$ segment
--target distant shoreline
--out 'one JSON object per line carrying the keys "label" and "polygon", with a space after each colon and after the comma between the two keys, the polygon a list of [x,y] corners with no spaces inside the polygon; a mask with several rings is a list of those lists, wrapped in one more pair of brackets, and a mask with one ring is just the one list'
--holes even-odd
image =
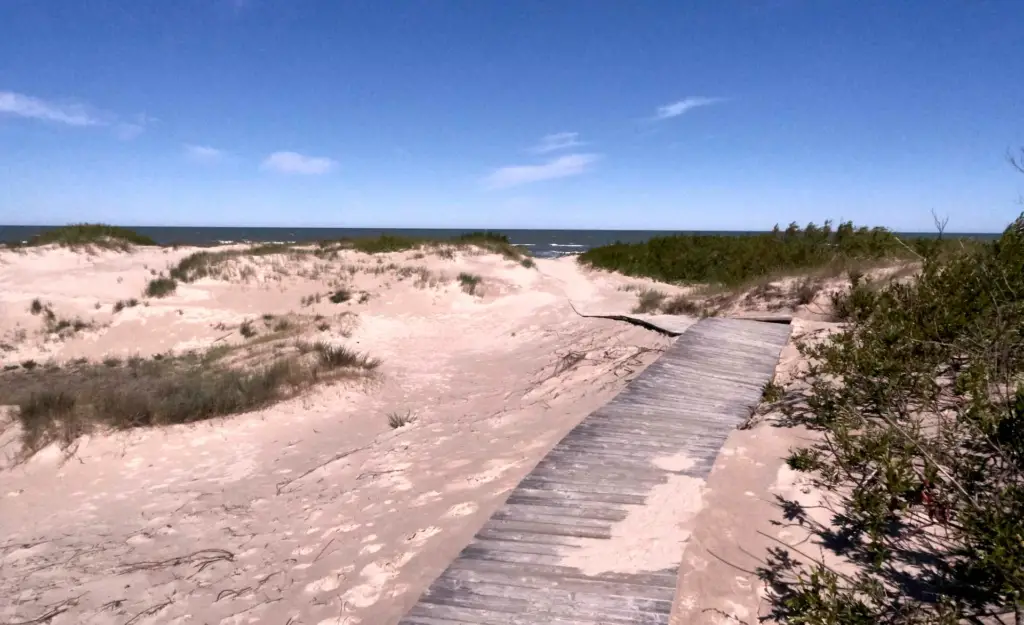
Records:
{"label": "distant shoreline", "polygon": [[[430,239],[448,239],[462,234],[483,230],[479,228],[357,228],[333,227],[315,228],[194,226],[126,226],[139,233],[149,237],[163,245],[174,244],[204,246],[238,243],[290,243],[347,238],[373,238],[385,235]],[[528,247],[533,255],[540,258],[549,258],[582,253],[592,248],[620,241],[629,243],[645,241],[653,237],[677,234],[713,234],[738,236],[764,233],[768,230],[734,231],[670,230],[591,230],[585,229],[567,230],[545,229],[490,229],[509,236],[513,244]],[[53,225],[0,225],[0,243],[20,243],[43,231],[58,227]],[[990,239],[998,237],[1000,233],[946,233],[945,237],[964,237]],[[934,232],[907,232],[898,234],[905,237],[935,236]]]}

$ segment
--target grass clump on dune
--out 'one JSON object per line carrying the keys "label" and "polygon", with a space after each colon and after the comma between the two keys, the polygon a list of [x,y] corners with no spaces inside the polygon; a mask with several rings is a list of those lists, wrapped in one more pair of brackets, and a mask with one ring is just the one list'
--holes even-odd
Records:
{"label": "grass clump on dune", "polygon": [[716,235],[694,234],[655,237],[643,243],[616,243],[591,249],[577,257],[579,262],[597,268],[674,283],[706,283],[736,286],[762,277],[869,260],[873,261],[917,259],[929,257],[952,250],[959,241],[930,237],[918,237],[903,241],[884,228],[855,228],[851,222],[844,222],[834,229],[829,221],[820,227],[812,223],[802,229],[794,223],[783,231],[777,227],[772,232],[759,234]]}
{"label": "grass clump on dune", "polygon": [[788,420],[817,432],[787,458],[790,468],[802,472],[828,496],[827,521],[823,523],[798,501],[780,500],[782,512],[793,526],[806,527],[813,535],[790,550],[780,541],[759,571],[768,588],[773,622],[837,625],[996,623],[1024,622],[1024,214],[995,241],[974,245],[943,258],[929,257],[916,277],[880,284],[859,277],[847,293],[835,297],[847,322],[839,332],[800,346],[810,368],[785,401]]}
{"label": "grass clump on dune", "polygon": [[463,272],[458,275],[458,280],[463,291],[470,295],[475,295],[478,287],[482,283],[482,279],[479,275]]}
{"label": "grass clump on dune", "polygon": [[78,437],[98,429],[119,429],[187,423],[259,409],[288,398],[321,382],[367,375],[379,366],[379,361],[345,348],[316,345],[311,354],[298,350],[244,368],[230,363],[233,349],[225,346],[204,354],[169,356],[150,360],[135,358],[124,361],[110,357],[101,363],[77,363],[52,371],[27,368],[0,373],[0,405],[16,405],[26,450],[34,451],[52,442],[68,445]]}
{"label": "grass clump on dune", "polygon": [[638,293],[638,301],[632,312],[641,314],[657,312],[668,296],[663,292],[655,289],[644,289]]}
{"label": "grass clump on dune", "polygon": [[101,224],[82,223],[58,227],[47,230],[33,237],[28,241],[27,245],[34,246],[53,244],[69,247],[78,247],[90,245],[110,249],[128,249],[134,245],[158,245],[155,241],[128,228]]}
{"label": "grass clump on dune", "polygon": [[177,286],[177,282],[174,278],[168,277],[160,277],[149,281],[145,290],[145,295],[149,297],[164,297],[175,292]]}
{"label": "grass clump on dune", "polygon": [[[455,238],[454,242],[460,246],[471,245],[492,252],[500,254],[510,260],[521,261],[528,260],[526,251],[522,248],[512,244],[507,235],[486,231],[480,231],[463,234]],[[531,267],[529,263],[523,266]]]}

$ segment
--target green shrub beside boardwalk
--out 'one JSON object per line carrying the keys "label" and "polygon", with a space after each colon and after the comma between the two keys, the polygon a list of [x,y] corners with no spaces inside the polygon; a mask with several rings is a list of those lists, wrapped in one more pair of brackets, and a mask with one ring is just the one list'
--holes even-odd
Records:
{"label": "green shrub beside boardwalk", "polygon": [[734,286],[751,280],[784,272],[814,269],[836,264],[854,264],[860,261],[876,261],[886,259],[914,259],[931,256],[947,248],[950,240],[931,237],[920,237],[902,240],[887,229],[856,227],[848,221],[833,229],[828,221],[822,227],[811,224],[804,228],[792,224],[784,230],[777,228],[770,233],[729,235],[687,234],[655,237],[643,243],[616,243],[591,249],[579,257],[580,262],[596,268],[615,271],[629,275],[648,277],[667,282],[713,283]]}

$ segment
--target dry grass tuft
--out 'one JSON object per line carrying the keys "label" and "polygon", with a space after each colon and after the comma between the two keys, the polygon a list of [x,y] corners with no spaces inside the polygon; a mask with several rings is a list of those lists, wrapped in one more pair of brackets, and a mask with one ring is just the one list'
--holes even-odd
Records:
{"label": "dry grass tuft", "polygon": [[661,312],[665,314],[676,315],[700,315],[705,311],[703,307],[686,296],[681,294],[664,302],[661,307]]}
{"label": "dry grass tuft", "polygon": [[632,312],[642,314],[657,312],[667,296],[664,292],[654,289],[643,289],[638,294],[638,301]]}
{"label": "dry grass tuft", "polygon": [[367,375],[379,366],[380,361],[341,347],[318,344],[253,364],[241,348],[222,346],[200,354],[195,353],[150,359],[132,358],[126,362],[109,357],[101,363],[72,363],[61,369],[41,370],[27,360],[19,370],[0,373],[0,404],[18,406],[17,415],[23,428],[25,448],[30,453],[52,442],[68,445],[79,436],[100,429],[123,429],[193,422],[262,408],[323,382]]}
{"label": "dry grass tuft", "polygon": [[147,297],[164,297],[174,293],[177,287],[177,281],[173,278],[162,276],[149,281],[144,292]]}
{"label": "dry grass tuft", "polygon": [[463,272],[458,275],[458,280],[463,291],[470,295],[474,295],[477,293],[477,289],[482,282],[481,276],[464,272]]}
{"label": "dry grass tuft", "polygon": [[417,420],[413,414],[408,410],[403,413],[395,411],[387,414],[388,425],[393,429],[397,429],[413,423]]}

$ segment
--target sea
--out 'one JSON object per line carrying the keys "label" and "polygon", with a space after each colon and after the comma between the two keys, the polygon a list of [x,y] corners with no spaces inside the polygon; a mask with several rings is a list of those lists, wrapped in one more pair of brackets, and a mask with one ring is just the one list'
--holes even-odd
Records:
{"label": "sea", "polygon": [[[270,227],[188,227],[140,226],[131,229],[164,245],[176,244],[205,246],[244,242],[261,243],[265,242],[294,243],[351,238],[373,238],[383,235],[403,236],[428,239],[449,239],[465,233],[482,231],[479,229],[402,229],[376,228],[292,228]],[[533,257],[550,258],[581,253],[591,248],[618,242],[643,242],[653,237],[677,234],[711,234],[734,235],[754,234],[756,231],[687,231],[502,229],[494,231],[508,236],[512,243],[529,249]],[[0,226],[0,243],[15,243],[27,241],[35,235],[54,226]],[[960,236],[991,238],[998,235],[984,234],[947,234],[945,236]],[[934,236],[934,233],[903,233],[906,237]]]}

